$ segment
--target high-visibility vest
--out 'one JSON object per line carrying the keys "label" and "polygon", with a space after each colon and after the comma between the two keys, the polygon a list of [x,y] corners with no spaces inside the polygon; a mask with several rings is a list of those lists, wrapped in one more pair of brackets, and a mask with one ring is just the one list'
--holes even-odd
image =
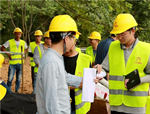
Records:
{"label": "high-visibility vest", "polygon": [[[39,45],[37,46],[38,50],[40,59],[42,58],[42,53]],[[38,67],[36,65],[34,68],[34,73],[37,73],[38,71]],[[44,52],[43,51],[43,53],[44,53]]]}
{"label": "high-visibility vest", "polygon": [[148,98],[146,108],[146,114],[150,114],[150,96],[148,96]]}
{"label": "high-visibility vest", "polygon": [[[73,91],[75,91],[75,102],[76,114],[86,114],[90,109],[91,103],[86,102],[82,102],[82,98],[81,100],[82,96],[82,89],[77,88]],[[83,77],[83,72],[84,68],[89,68],[89,67],[91,63],[91,57],[85,54],[81,53],[80,52],[78,56],[77,63],[75,73],[76,76]]]}
{"label": "high-visibility vest", "polygon": [[117,106],[121,105],[122,103],[126,106],[131,107],[145,107],[147,100],[149,85],[149,83],[144,83],[138,86],[132,90],[131,91],[127,91],[124,84],[125,76],[136,69],[138,69],[140,77],[144,77],[146,74],[144,73],[144,69],[148,63],[150,52],[149,46],[145,43],[139,41],[134,48],[125,66],[124,52],[121,48],[120,46],[120,42],[119,41],[115,41],[111,43],[109,49],[109,101],[110,105]]}
{"label": "high-visibility vest", "polygon": [[78,47],[76,47],[75,50],[80,53],[81,53],[81,49]]}
{"label": "high-visibility vest", "polygon": [[92,58],[92,62],[96,62],[95,61],[96,54],[94,55],[92,46],[90,46],[86,48],[86,53],[85,51],[86,54],[91,56]]}
{"label": "high-visibility vest", "polygon": [[[12,40],[9,40],[10,47],[10,51],[13,52],[21,53],[21,45],[23,48],[23,52],[24,54],[25,43],[26,42],[20,39],[20,43],[18,49],[16,45],[15,39],[10,39]],[[14,65],[15,64],[19,64],[17,63],[22,64],[21,59],[21,54],[19,54],[11,53],[11,60],[9,60],[9,64]],[[24,61],[23,62],[24,64]]]}
{"label": "high-visibility vest", "polygon": [[[33,42],[31,42],[30,45],[32,54],[34,54],[34,50],[36,46],[38,46],[35,41]],[[36,64],[34,62],[33,57],[30,57],[30,65],[34,67]],[[44,43],[42,40],[41,43]]]}

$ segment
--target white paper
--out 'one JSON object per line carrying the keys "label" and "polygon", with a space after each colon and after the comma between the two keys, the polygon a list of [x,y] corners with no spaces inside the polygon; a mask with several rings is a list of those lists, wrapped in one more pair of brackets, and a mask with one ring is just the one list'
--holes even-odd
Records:
{"label": "white paper", "polygon": [[103,84],[97,83],[95,86],[95,90],[97,97],[101,97],[99,98],[104,99],[104,94],[107,93],[107,97],[106,98],[109,102],[109,89],[102,85]]}
{"label": "white paper", "polygon": [[95,84],[94,79],[96,79],[96,69],[92,68],[84,68],[83,82],[82,91],[82,101],[87,102],[94,102],[94,98]]}
{"label": "white paper", "polygon": [[96,75],[101,78],[102,78],[106,76],[106,72],[102,71]]}

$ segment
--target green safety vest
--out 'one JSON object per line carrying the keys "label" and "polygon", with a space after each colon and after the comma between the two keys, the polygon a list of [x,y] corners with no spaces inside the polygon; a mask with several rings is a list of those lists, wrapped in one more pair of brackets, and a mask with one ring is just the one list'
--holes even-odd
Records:
{"label": "green safety vest", "polygon": [[126,75],[133,71],[133,70],[138,69],[140,77],[144,77],[146,74],[144,73],[144,69],[148,63],[150,52],[149,46],[145,43],[139,41],[135,47],[134,48],[125,66],[124,53],[125,52],[121,49],[119,41],[115,41],[113,42],[112,42],[109,48],[109,101],[110,105],[117,106],[121,105],[122,104],[129,107],[145,107],[147,100],[149,85],[149,83],[144,83],[138,86],[131,91],[127,91],[127,90],[125,87],[124,82],[125,78],[124,75]]}
{"label": "green safety vest", "polygon": [[80,53],[81,53],[81,49],[78,47],[76,47],[75,50]]}
{"label": "green safety vest", "polygon": [[[21,45],[23,48],[23,52],[24,54],[24,50],[25,46],[24,48],[25,44],[25,41],[24,41],[20,39],[20,43],[18,49],[16,45],[15,39],[10,39],[12,40],[9,40],[10,47],[10,51],[13,52],[21,53]],[[22,64],[21,59],[21,54],[17,54],[11,53],[11,60],[9,60],[9,64],[13,65],[18,63],[21,64]],[[23,62],[24,64],[24,61]]]}
{"label": "green safety vest", "polygon": [[[34,50],[36,46],[39,46],[35,43],[37,42],[31,42],[30,45],[32,54],[34,54]],[[34,57],[30,57],[30,65],[34,67],[35,65],[33,58]],[[44,43],[42,40],[41,43]]]}
{"label": "green safety vest", "polygon": [[[86,114],[90,109],[91,103],[86,102],[82,102],[82,98],[81,100],[82,96],[82,89],[77,88],[73,91],[75,91],[75,100],[76,114]],[[90,64],[91,60],[91,57],[85,54],[81,53],[80,52],[78,56],[77,63],[75,73],[76,76],[83,77],[83,72],[84,68],[89,68],[89,67],[91,63]]]}
{"label": "green safety vest", "polygon": [[85,51],[86,54],[91,56],[92,58],[92,62],[96,62],[95,61],[96,54],[94,55],[92,46],[90,46],[86,48],[86,53]]}
{"label": "green safety vest", "polygon": [[150,114],[150,107],[149,109],[150,105],[150,96],[148,96],[148,99],[146,107],[146,114]]}
{"label": "green safety vest", "polygon": [[[41,50],[38,44],[37,48],[38,46],[38,50],[40,59],[42,58],[42,55]],[[34,68],[34,73],[37,73],[38,71],[38,67],[36,65]]]}

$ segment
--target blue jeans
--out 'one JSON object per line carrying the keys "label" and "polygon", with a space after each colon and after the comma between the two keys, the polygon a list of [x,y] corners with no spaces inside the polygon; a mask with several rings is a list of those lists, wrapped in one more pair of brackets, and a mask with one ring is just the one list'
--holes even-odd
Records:
{"label": "blue jeans", "polygon": [[32,95],[33,94],[35,94],[35,90],[36,82],[37,73],[35,73],[34,76],[33,89]]}
{"label": "blue jeans", "polygon": [[1,85],[7,89],[7,90],[6,94],[11,93],[12,93],[12,92],[9,87],[8,87],[4,81],[2,81]]}
{"label": "blue jeans", "polygon": [[22,64],[17,64],[13,65],[9,65],[9,69],[8,76],[7,86],[11,89],[12,82],[14,77],[15,71],[16,73],[16,81],[15,92],[19,92],[18,91],[20,87],[21,78],[22,74]]}

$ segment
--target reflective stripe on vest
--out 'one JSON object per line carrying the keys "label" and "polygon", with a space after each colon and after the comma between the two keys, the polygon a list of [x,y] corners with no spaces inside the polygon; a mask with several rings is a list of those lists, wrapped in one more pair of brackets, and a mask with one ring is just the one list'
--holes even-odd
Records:
{"label": "reflective stripe on vest", "polygon": [[[80,89],[76,88],[75,91],[75,102],[76,114],[86,114],[90,109],[91,103],[86,102],[82,102],[82,98],[81,100],[82,96],[82,89]],[[75,74],[76,76],[83,77],[83,72],[84,68],[89,68],[91,60],[91,57],[85,54],[81,53],[80,52],[77,60],[77,62]]]}
{"label": "reflective stripe on vest", "polygon": [[112,90],[112,88],[109,92],[111,93],[109,94],[123,95],[121,94],[132,96],[147,96],[148,93],[145,91],[135,91],[131,92],[126,90],[122,91],[123,90]]}
{"label": "reflective stripe on vest", "polygon": [[[38,46],[35,42],[31,42],[30,45],[32,54],[34,54],[34,50],[36,46]],[[31,66],[35,66],[35,64],[33,58],[34,57],[30,57],[30,64]],[[42,40],[41,43],[44,43]]]}
{"label": "reflective stripe on vest", "polygon": [[[24,52],[25,41],[24,41],[20,39],[20,43],[18,49],[16,45],[15,39],[10,39],[12,40],[9,40],[10,47],[10,51],[13,52],[21,53],[21,45],[23,48],[23,54]],[[15,64],[19,64],[17,63],[22,64],[21,59],[21,54],[16,54],[12,53],[11,56],[11,60],[9,60],[9,62],[11,65]],[[24,59],[23,62],[24,64]]]}
{"label": "reflective stripe on vest", "polygon": [[86,48],[86,53],[85,51],[86,54],[91,56],[92,58],[92,62],[96,62],[95,61],[96,54],[94,55],[92,46],[90,46]]}
{"label": "reflective stripe on vest", "polygon": [[[45,51],[41,52],[40,46],[36,46],[38,47],[39,56],[41,60],[42,56],[42,52],[43,54],[44,52]],[[36,65],[34,68],[34,73],[37,73],[38,71],[38,67]]]}
{"label": "reflective stripe on vest", "polygon": [[119,41],[115,41],[110,44],[109,51],[109,90],[110,94],[109,95],[109,99],[110,105],[117,106],[121,105],[122,103],[126,106],[133,107],[145,107],[147,100],[148,91],[149,85],[148,83],[144,83],[138,86],[132,90],[128,92],[124,85],[124,83],[125,75],[131,72],[136,69],[138,69],[140,77],[144,77],[146,74],[143,72],[145,67],[146,67],[149,57],[150,50],[148,45],[147,44],[139,41],[134,48],[125,66],[124,53],[120,46],[120,42]]}

